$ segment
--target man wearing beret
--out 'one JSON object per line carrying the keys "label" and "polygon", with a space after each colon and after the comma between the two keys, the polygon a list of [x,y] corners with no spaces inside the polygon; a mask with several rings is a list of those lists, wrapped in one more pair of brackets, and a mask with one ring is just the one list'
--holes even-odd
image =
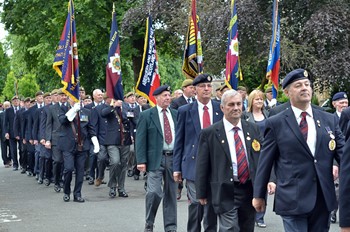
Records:
{"label": "man wearing beret", "polygon": [[334,158],[339,162],[343,152],[344,138],[333,115],[311,107],[312,90],[308,72],[303,69],[297,69],[287,74],[282,84],[285,93],[290,99],[291,107],[280,113],[278,117],[271,117],[266,120],[266,128],[261,153],[258,164],[254,186],[254,194],[253,205],[258,212],[264,211],[265,205],[266,187],[269,180],[272,166],[276,175],[276,185],[274,211],[282,217],[285,232],[294,231],[322,232],[329,231],[330,223],[330,212],[335,209],[337,202],[334,188],[332,171]]}
{"label": "man wearing beret", "polygon": [[[339,124],[339,120],[343,110],[347,108],[348,106],[348,101],[347,94],[344,92],[338,92],[333,96],[332,100],[332,104],[333,106],[336,110],[334,113],[336,120]],[[337,219],[337,213],[338,207],[337,205],[336,209],[331,212],[331,217],[330,219],[332,223],[336,223]],[[337,200],[338,202],[339,194],[339,180],[337,177],[334,182],[336,192]],[[338,166],[334,166],[334,168],[333,172],[338,173],[339,171]]]}
{"label": "man wearing beret", "polygon": [[186,79],[182,82],[182,86],[181,87],[183,92],[182,96],[179,97],[173,100],[170,107],[174,109],[178,109],[181,106],[186,104],[191,103],[194,101],[194,97],[195,93],[194,88],[192,82],[194,82],[190,79]]}
{"label": "man wearing beret", "polygon": [[201,222],[203,218],[204,231],[217,231],[217,217],[211,204],[203,206],[200,204],[196,197],[195,182],[195,176],[197,155],[199,138],[202,129],[221,120],[223,116],[223,114],[220,108],[220,103],[211,99],[212,85],[212,77],[207,74],[199,74],[194,80],[192,84],[195,88],[197,96],[197,101],[180,107],[178,110],[178,125],[176,129],[174,152],[174,177],[175,181],[181,183],[182,179],[186,179],[187,196],[189,201],[188,208],[188,212],[187,231],[201,231]]}
{"label": "man wearing beret", "polygon": [[177,217],[176,194],[176,184],[173,178],[173,153],[175,137],[175,130],[177,123],[177,111],[173,109],[169,108],[171,99],[170,87],[166,84],[157,88],[153,93],[157,102],[156,106],[148,110],[141,112],[140,115],[136,133],[136,146],[137,168],[141,171],[148,171],[147,180],[146,207],[146,219],[145,232],[152,232],[157,211],[160,203],[163,199],[163,211],[164,231],[168,232],[177,230]]}

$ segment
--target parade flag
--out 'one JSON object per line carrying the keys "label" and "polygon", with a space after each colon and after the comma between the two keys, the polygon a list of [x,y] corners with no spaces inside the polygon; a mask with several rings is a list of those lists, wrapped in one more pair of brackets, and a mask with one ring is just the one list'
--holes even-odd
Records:
{"label": "parade flag", "polygon": [[183,72],[187,78],[193,79],[199,74],[203,72],[203,59],[202,52],[201,39],[199,23],[199,18],[196,12],[196,0],[192,0],[191,11],[189,18],[189,22],[185,48],[184,55],[183,64],[182,68]]}
{"label": "parade flag", "polygon": [[154,90],[160,86],[160,76],[158,70],[158,59],[156,51],[156,43],[154,30],[152,26],[152,19],[149,15],[146,22],[146,30],[144,48],[143,58],[142,65],[140,72],[139,77],[136,88],[136,92],[147,99],[148,99],[150,105],[155,107],[156,103],[155,97],[153,95]]}
{"label": "parade flag", "polygon": [[123,100],[124,96],[122,82],[121,64],[120,57],[120,50],[119,39],[118,28],[116,20],[115,6],[113,5],[112,20],[109,45],[109,50],[106,69],[106,86],[107,96],[114,99],[119,100]]}
{"label": "parade flag", "polygon": [[227,44],[226,59],[226,81],[226,85],[233,89],[237,90],[239,80],[243,80],[242,71],[241,73],[239,58],[239,53],[238,30],[238,21],[235,0],[231,0],[231,19],[229,25],[228,40]]}
{"label": "parade flag", "polygon": [[280,60],[280,18],[278,10],[278,0],[274,0],[272,19],[272,36],[270,44],[269,56],[266,76],[269,81],[272,85],[273,98],[277,98],[277,92],[279,84],[279,80]]}
{"label": "parade flag", "polygon": [[78,53],[77,44],[76,29],[74,13],[74,7],[73,0],[70,0],[68,4],[68,14],[66,20],[55,56],[54,60],[53,67],[61,78],[61,82],[63,85],[62,91],[76,102],[79,102],[79,72]]}

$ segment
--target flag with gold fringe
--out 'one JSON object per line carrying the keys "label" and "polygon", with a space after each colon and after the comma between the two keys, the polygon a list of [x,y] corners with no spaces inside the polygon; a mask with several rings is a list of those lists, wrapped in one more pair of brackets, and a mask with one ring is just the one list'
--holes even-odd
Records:
{"label": "flag with gold fringe", "polygon": [[152,19],[149,15],[146,22],[146,30],[144,48],[143,58],[142,65],[138,81],[136,87],[136,92],[142,96],[146,98],[151,106],[156,106],[156,100],[153,94],[154,90],[160,86],[160,77],[158,69],[158,59],[156,49],[156,45],[155,34],[154,30],[152,26]]}
{"label": "flag with gold fringe", "polygon": [[73,0],[70,0],[68,4],[68,14],[66,20],[55,56],[54,60],[53,67],[61,78],[61,82],[63,85],[62,91],[76,102],[80,101],[79,100],[79,70],[78,53],[77,44],[76,29],[74,13],[74,7]]}
{"label": "flag with gold fringe", "polygon": [[199,24],[199,18],[196,12],[196,0],[192,0],[191,9],[191,13],[189,19],[188,31],[186,41],[186,45],[185,49],[182,70],[187,78],[193,79],[199,74],[203,72],[203,59],[201,41],[201,36]]}
{"label": "flag with gold fringe", "polygon": [[226,60],[226,74],[225,72],[226,80],[226,85],[233,89],[237,90],[239,80],[243,80],[242,71],[241,73],[239,58],[239,53],[238,30],[238,20],[236,7],[235,0],[231,0],[231,19],[229,25],[228,39],[227,43]]}

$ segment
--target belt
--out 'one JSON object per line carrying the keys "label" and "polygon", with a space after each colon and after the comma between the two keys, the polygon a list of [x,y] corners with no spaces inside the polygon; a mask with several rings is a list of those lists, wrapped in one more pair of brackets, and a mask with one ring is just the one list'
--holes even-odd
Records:
{"label": "belt", "polygon": [[173,155],[173,151],[171,150],[163,150],[163,155],[168,156],[172,156]]}
{"label": "belt", "polygon": [[252,183],[250,179],[249,179],[244,183],[242,183],[238,181],[234,181],[234,185],[237,186],[244,186],[248,184],[251,184]]}

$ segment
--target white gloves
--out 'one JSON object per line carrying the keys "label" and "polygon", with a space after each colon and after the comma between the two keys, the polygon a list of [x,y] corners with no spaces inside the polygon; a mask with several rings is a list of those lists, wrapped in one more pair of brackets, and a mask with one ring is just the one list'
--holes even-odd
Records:
{"label": "white gloves", "polygon": [[67,118],[70,122],[73,121],[76,115],[76,114],[80,109],[81,108],[80,103],[75,103],[73,107],[65,114],[67,117]]}
{"label": "white gloves", "polygon": [[94,150],[93,151],[94,153],[98,153],[100,149],[99,143],[97,137],[95,136],[94,135],[91,139],[92,142],[94,146]]}
{"label": "white gloves", "polygon": [[271,100],[268,105],[270,106],[268,107],[272,107],[271,108],[275,106],[276,106],[277,102],[278,101],[274,98],[272,99]]}

